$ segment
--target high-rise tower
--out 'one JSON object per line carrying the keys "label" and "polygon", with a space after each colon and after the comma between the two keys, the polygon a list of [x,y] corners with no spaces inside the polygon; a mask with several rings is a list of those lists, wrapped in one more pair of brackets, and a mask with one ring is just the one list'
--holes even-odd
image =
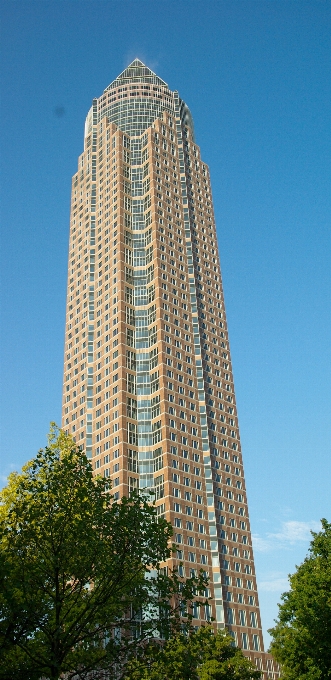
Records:
{"label": "high-rise tower", "polygon": [[84,146],[72,184],[63,402],[63,426],[85,450],[96,472],[108,477],[117,498],[136,488],[154,489],[157,511],[173,523],[179,559],[170,561],[170,565],[182,563],[181,570],[186,577],[202,568],[209,572],[213,615],[219,627],[227,626],[237,642],[264,671],[269,663],[269,678],[274,677],[271,660],[264,653],[235,398],[209,173],[195,141],[191,113],[179,96],[139,60],[135,60],[94,102],[86,120]]}

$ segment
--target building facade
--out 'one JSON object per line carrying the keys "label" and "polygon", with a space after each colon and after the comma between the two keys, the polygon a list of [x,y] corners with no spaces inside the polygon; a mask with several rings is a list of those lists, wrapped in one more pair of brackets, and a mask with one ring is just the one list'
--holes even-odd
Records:
{"label": "building facade", "polygon": [[[135,60],[93,103],[86,119],[84,145],[72,183],[62,427],[85,449],[96,473],[108,478],[117,499],[136,488],[154,490],[157,511],[173,524],[178,557],[168,562],[187,577],[203,568],[210,575],[211,612],[219,627],[227,626],[238,644],[270,678],[278,677],[271,658],[264,652],[245,484],[209,172],[196,144],[191,113],[179,96],[139,60]],[[197,624],[206,614],[196,610]]]}

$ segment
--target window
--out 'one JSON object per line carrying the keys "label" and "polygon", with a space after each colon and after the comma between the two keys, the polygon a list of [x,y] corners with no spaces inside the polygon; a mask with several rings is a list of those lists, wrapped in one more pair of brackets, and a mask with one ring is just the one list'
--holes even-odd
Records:
{"label": "window", "polygon": [[161,505],[157,505],[156,508],[156,516],[159,517],[164,517],[165,513],[165,503],[161,503]]}
{"label": "window", "polygon": [[135,370],[136,366],[136,354],[130,350],[126,350],[126,367],[130,369]]}
{"label": "window", "polygon": [[126,344],[129,346],[134,347],[135,345],[135,341],[134,330],[127,328],[126,333]]}
{"label": "window", "polygon": [[134,394],[136,394],[136,386],[135,375],[129,374],[127,374],[127,392]]}
{"label": "window", "polygon": [[160,420],[155,422],[152,425],[152,438],[153,444],[154,444],[161,441],[162,439],[161,421]]}
{"label": "window", "polygon": [[193,618],[199,618],[200,607],[198,603],[196,602],[194,602],[192,606],[192,614]]}
{"label": "window", "polygon": [[158,362],[158,348],[154,348],[154,349],[150,351],[150,370],[151,370],[157,366]]}
{"label": "window", "polygon": [[136,419],[137,417],[137,402],[135,399],[127,397],[127,416],[131,418]]}
{"label": "window", "polygon": [[138,472],[138,452],[133,450],[128,449],[128,469],[129,471]]}
{"label": "window", "polygon": [[154,479],[155,499],[157,500],[164,497],[164,474],[160,475]]}
{"label": "window", "polygon": [[137,478],[129,477],[129,493],[133,492],[134,490],[138,489],[138,480]]}
{"label": "window", "polygon": [[147,295],[148,301],[149,303],[153,301],[155,298],[155,284],[152,284],[147,290]]}
{"label": "window", "polygon": [[257,626],[256,613],[254,612],[250,612],[251,627],[256,628]]}
{"label": "window", "polygon": [[[153,305],[148,309],[148,324],[154,323],[156,319],[156,307],[157,306]],[[156,335],[156,327],[153,328],[155,329],[152,329]]]}
{"label": "window", "polygon": [[150,377],[151,381],[151,393],[153,393],[159,389],[159,371],[154,371],[156,372],[152,373]]}
{"label": "window", "polygon": [[246,633],[242,633],[241,638],[242,636],[242,649],[247,650],[248,648],[248,637]]}
{"label": "window", "polygon": [[239,619],[240,625],[245,626],[246,626],[246,614],[245,610],[239,610],[238,615],[239,613]]}
{"label": "window", "polygon": [[127,307],[125,308],[126,320],[126,324],[133,325],[135,325],[135,313],[134,309],[130,308],[131,307]]}
{"label": "window", "polygon": [[130,423],[130,421],[127,425],[127,429],[128,443],[136,445],[138,444],[137,425],[134,423]]}
{"label": "window", "polygon": [[155,472],[163,468],[163,455],[162,447],[158,447],[153,453],[153,466],[154,472]]}
{"label": "window", "polygon": [[253,649],[256,651],[260,651],[260,640],[258,635],[253,635]]}
{"label": "window", "polygon": [[157,395],[156,396],[152,398],[151,403],[152,408],[151,411],[151,415],[152,419],[160,415],[160,397],[161,396]]}
{"label": "window", "polygon": [[133,304],[133,289],[128,287],[126,287],[125,290],[125,299],[129,304]]}
{"label": "window", "polygon": [[234,625],[235,623],[235,613],[233,609],[229,608],[227,608],[227,620],[228,624]]}

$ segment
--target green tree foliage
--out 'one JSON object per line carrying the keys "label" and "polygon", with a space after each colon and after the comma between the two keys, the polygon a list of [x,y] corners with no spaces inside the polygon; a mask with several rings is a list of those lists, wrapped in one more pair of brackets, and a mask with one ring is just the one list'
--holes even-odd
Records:
{"label": "green tree foliage", "polygon": [[279,606],[279,614],[275,627],[269,631],[273,639],[271,646],[271,651],[277,661],[281,664],[283,680],[325,680],[331,677],[331,524],[322,519],[322,532],[316,533],[312,532],[313,537],[307,557],[290,578],[291,589],[282,595],[282,602]]}
{"label": "green tree foliage", "polygon": [[[119,670],[132,645],[161,634],[166,637],[181,624],[180,610],[190,609],[199,592],[204,592],[206,581],[203,574],[182,584],[175,574],[168,576],[159,569],[159,564],[171,555],[171,525],[162,519],[158,520],[150,497],[134,494],[117,502],[110,494],[103,478],[93,476],[91,465],[72,439],[53,426],[49,438],[49,445],[23,468],[22,474],[13,473],[0,496],[0,648],[2,656],[0,679],[37,680],[42,677],[57,680],[63,673],[68,680],[74,676],[85,679],[93,669],[93,679],[104,678],[104,671]],[[189,627],[190,616],[185,620]]]}
{"label": "green tree foliage", "polygon": [[233,638],[228,635],[225,630],[220,630],[215,634],[211,625],[196,630],[191,630],[188,635],[177,633],[163,644],[154,641],[140,649],[136,655],[128,664],[124,676],[124,680],[257,680],[261,678],[261,674],[253,663],[243,655],[242,651],[233,645]]}

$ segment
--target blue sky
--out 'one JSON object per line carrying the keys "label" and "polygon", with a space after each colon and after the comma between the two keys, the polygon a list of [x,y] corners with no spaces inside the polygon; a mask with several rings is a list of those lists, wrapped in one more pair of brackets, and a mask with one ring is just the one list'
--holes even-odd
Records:
{"label": "blue sky", "polygon": [[44,445],[50,420],[60,421],[70,186],[83,145],[84,120],[91,103],[134,57],[140,57],[186,100],[193,114],[197,141],[211,172],[249,501],[264,630],[272,624],[281,592],[286,588],[286,578],[304,558],[310,541],[309,528],[316,528],[321,517],[331,518],[330,467],[330,254],[331,6],[328,2],[211,0],[125,1],[20,1],[2,2],[1,133],[2,154],[1,189],[1,471],[3,482],[10,471],[18,468]]}

